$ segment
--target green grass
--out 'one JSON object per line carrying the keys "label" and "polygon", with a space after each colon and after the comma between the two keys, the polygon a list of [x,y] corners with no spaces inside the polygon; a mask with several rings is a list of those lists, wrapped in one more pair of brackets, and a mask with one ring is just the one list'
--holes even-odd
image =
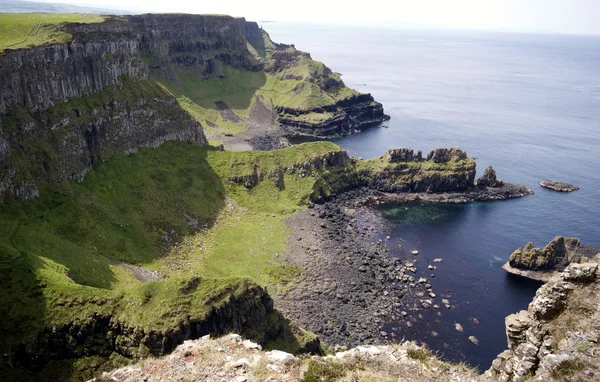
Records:
{"label": "green grass", "polygon": [[327,362],[312,360],[309,361],[307,369],[302,379],[302,382],[330,382],[340,380],[347,374],[351,367],[340,362],[331,361]]}
{"label": "green grass", "polygon": [[31,47],[40,45],[69,42],[73,36],[59,29],[66,23],[96,23],[104,21],[104,17],[99,15],[67,14],[40,14],[29,13],[25,14],[0,14],[0,54],[7,49],[18,49]]}
{"label": "green grass", "polygon": [[[181,107],[185,109],[211,133],[236,134],[244,130],[251,118],[251,110],[258,97],[268,108],[276,106],[305,110],[334,104],[338,101],[357,94],[355,90],[345,87],[326,92],[316,83],[311,81],[311,76],[318,75],[319,69],[313,68],[324,65],[306,58],[301,66],[290,69],[294,73],[273,75],[262,71],[254,72],[223,66],[223,78],[212,77],[204,80],[195,70],[172,68],[180,82],[169,81],[161,79],[157,80],[176,97]],[[223,101],[242,121],[225,120],[215,105],[217,101]],[[328,113],[310,113],[306,118],[310,121],[322,121],[332,116]],[[210,125],[217,124],[217,128]]]}
{"label": "green grass", "polygon": [[[240,293],[254,283],[270,287],[282,285],[297,274],[298,269],[287,264],[285,257],[288,232],[283,218],[303,208],[308,203],[323,169],[304,179],[293,173],[285,176],[285,189],[279,190],[268,177],[269,170],[288,167],[341,149],[328,141],[305,144],[273,152],[236,152],[217,151],[180,142],[168,142],[156,149],[142,149],[132,156],[117,155],[90,171],[82,183],[71,182],[72,195],[65,195],[50,188],[42,189],[39,198],[27,201],[5,201],[0,211],[0,287],[7,292],[0,295],[1,328],[5,346],[22,341],[48,325],[60,325],[77,320],[83,322],[93,313],[110,315],[133,326],[158,329],[173,327],[185,316],[200,317],[211,307],[231,294]],[[169,279],[142,284],[127,270],[120,266],[121,261],[160,271]],[[230,178],[244,173],[257,165],[267,174],[261,183],[249,190],[241,184],[229,182]],[[193,293],[182,293],[181,289],[192,276],[203,280]],[[184,213],[198,219],[203,229],[196,233],[188,225]],[[182,258],[189,262],[183,267],[175,267]]]}
{"label": "green grass", "polygon": [[423,348],[419,348],[417,349],[411,349],[407,350],[407,354],[409,358],[423,362],[424,362],[432,358],[432,353],[428,350]]}

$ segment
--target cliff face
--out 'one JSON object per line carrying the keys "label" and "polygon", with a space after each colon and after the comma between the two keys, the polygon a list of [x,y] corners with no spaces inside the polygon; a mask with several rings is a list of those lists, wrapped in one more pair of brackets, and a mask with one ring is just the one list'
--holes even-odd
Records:
{"label": "cliff face", "polygon": [[[273,306],[273,301],[264,289],[248,281],[241,281],[224,294],[211,297],[212,307],[208,306],[206,315],[183,318],[177,325],[162,328],[156,325],[151,328],[133,325],[120,318],[118,314],[102,313],[94,313],[83,319],[75,319],[68,325],[48,327],[29,343],[14,346],[9,362],[16,366],[17,364],[31,370],[40,370],[48,361],[91,356],[109,357],[113,353],[133,360],[153,356],[161,356],[169,353],[185,340],[196,339],[208,334],[221,335],[231,332],[240,333],[258,343],[264,345],[269,341],[285,338],[297,353],[320,352],[319,340],[313,336],[302,342],[297,342],[302,337],[295,326],[281,315]],[[193,293],[195,288],[204,281],[199,279],[190,279],[182,291],[183,294]]]}
{"label": "cliff face", "polygon": [[597,280],[598,262],[578,264],[570,264],[562,273],[554,275],[549,281],[538,290],[528,309],[506,317],[506,331],[509,349],[500,354],[486,373],[487,376],[500,381],[517,381],[531,378],[533,380],[582,381],[594,380],[594,376],[599,372],[596,353],[598,349],[600,337],[600,322],[598,306],[600,294],[599,284]]}
{"label": "cliff face", "polygon": [[431,151],[424,159],[420,151],[415,154],[412,149],[397,149],[391,150],[383,157],[370,160],[377,170],[367,169],[366,177],[369,187],[384,192],[418,192],[435,193],[451,191],[464,191],[474,187],[476,164],[472,158],[468,158],[465,152],[456,148],[442,148]]}
{"label": "cliff face", "polygon": [[[312,61],[307,53],[297,51],[292,45],[274,44],[256,23],[224,16],[172,15],[141,15],[124,17],[112,17],[101,23],[67,24],[60,28],[73,37],[70,43],[34,47],[30,49],[6,50],[0,58],[0,194],[7,192],[13,197],[26,199],[38,196],[38,188],[49,183],[53,185],[72,179],[80,180],[94,163],[108,159],[113,154],[135,152],[138,147],[154,147],[164,141],[178,139],[201,145],[206,143],[201,123],[216,127],[207,119],[199,117],[197,109],[189,110],[194,117],[182,110],[189,98],[176,99],[161,85],[184,86],[191,76],[199,81],[224,78],[229,70],[273,76],[275,83],[299,83],[291,92],[294,100],[318,99],[317,106],[302,107],[278,105],[275,99],[265,100],[260,106],[268,109],[269,118],[255,117],[257,107],[253,107],[248,126],[278,123],[285,135],[337,136],[351,133],[364,126],[380,122],[386,118],[382,106],[369,95],[360,94],[345,87],[341,79],[323,64]],[[221,115],[237,117],[222,100],[233,94],[220,94],[213,102]],[[232,121],[244,125],[242,118],[226,118],[228,124]],[[233,79],[234,85],[239,86],[239,80]],[[236,93],[235,88],[223,91]],[[209,104],[208,113],[214,113]]]}

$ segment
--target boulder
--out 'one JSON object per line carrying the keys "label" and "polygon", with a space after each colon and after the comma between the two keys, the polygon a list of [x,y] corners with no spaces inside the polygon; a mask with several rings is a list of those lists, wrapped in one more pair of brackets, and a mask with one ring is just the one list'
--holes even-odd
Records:
{"label": "boulder", "polygon": [[267,359],[272,363],[278,363],[285,364],[290,362],[296,360],[295,356],[289,353],[277,350],[273,350],[266,353],[266,355]]}

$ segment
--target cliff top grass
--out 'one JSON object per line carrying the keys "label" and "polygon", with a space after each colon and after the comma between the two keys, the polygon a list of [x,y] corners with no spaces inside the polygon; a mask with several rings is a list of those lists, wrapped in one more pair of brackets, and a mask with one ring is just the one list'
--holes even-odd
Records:
{"label": "cliff top grass", "polygon": [[104,16],[98,15],[74,14],[37,14],[33,13],[19,14],[4,14],[0,13],[0,54],[9,49],[19,49],[48,44],[63,43],[70,41],[73,36],[59,29],[66,23],[97,23],[105,20]]}
{"label": "cliff top grass", "polygon": [[[299,271],[285,262],[287,227],[282,219],[307,204],[317,182],[316,178],[285,174],[285,189],[279,190],[267,176],[270,169],[287,167],[341,149],[336,145],[326,142],[309,143],[273,152],[237,152],[217,151],[180,142],[168,142],[156,149],[141,149],[133,156],[118,155],[92,169],[81,183],[71,182],[72,196],[50,188],[42,189],[39,198],[26,201],[5,200],[0,211],[0,285],[6,293],[0,294],[1,331],[8,336],[6,344],[25,338],[47,324],[59,325],[76,320],[85,320],[92,312],[110,314],[131,325],[160,328],[172,325],[186,315],[200,315],[227,295],[256,284],[271,287],[282,285]],[[250,190],[229,180],[250,170],[257,164],[266,172],[265,180]],[[122,263],[158,271],[167,279],[142,283]],[[192,294],[182,294],[179,289],[193,277],[201,278],[201,286]]]}

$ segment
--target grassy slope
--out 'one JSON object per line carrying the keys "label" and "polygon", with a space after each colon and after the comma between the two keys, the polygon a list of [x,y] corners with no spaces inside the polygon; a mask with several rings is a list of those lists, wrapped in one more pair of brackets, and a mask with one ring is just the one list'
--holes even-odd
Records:
{"label": "grassy slope", "polygon": [[[157,80],[177,98],[181,106],[197,119],[210,133],[235,134],[244,130],[250,117],[250,111],[258,96],[262,98],[262,102],[269,107],[278,106],[304,110],[333,104],[341,100],[359,93],[345,86],[324,91],[314,79],[324,78],[325,64],[302,56],[296,65],[276,74],[262,72],[251,72],[226,66],[222,68],[223,77],[204,80],[197,72],[188,69],[172,68],[179,79],[178,83],[162,79]],[[223,119],[215,105],[216,101],[223,101],[237,115],[242,119],[239,123]],[[264,36],[264,45],[259,53],[253,46],[248,44],[249,52],[261,57],[268,57],[268,52],[276,48],[265,31]],[[312,122],[319,122],[331,117],[331,113],[311,113],[304,117]],[[216,124],[219,128],[211,127],[206,121]],[[339,80],[339,76],[334,73],[329,75]]]}
{"label": "grassy slope", "polygon": [[[307,109],[332,104],[356,93],[347,87],[335,93],[326,93],[316,84],[305,80],[287,79],[282,75],[273,75],[263,72],[251,72],[228,67],[223,67],[224,78],[212,78],[204,80],[197,74],[189,70],[174,69],[183,85],[178,85],[174,82],[163,80],[158,81],[163,85],[176,97],[182,107],[203,124],[207,131],[224,134],[228,133],[235,134],[243,130],[250,117],[250,110],[258,95],[263,97],[263,104],[301,109]],[[222,101],[243,120],[237,123],[223,119],[215,105],[216,101]],[[323,120],[331,116],[327,113],[310,117]],[[305,70],[309,72],[309,63],[306,67],[293,69],[298,72]],[[206,121],[219,125],[219,129],[212,128]]]}
{"label": "grassy slope", "polygon": [[105,17],[98,15],[68,14],[0,14],[0,53],[7,49],[18,49],[47,44],[70,42],[71,35],[59,30],[60,26],[66,23],[72,22],[83,23],[94,23],[103,21]]}
{"label": "grassy slope", "polygon": [[[61,324],[78,317],[84,320],[92,311],[113,313],[132,325],[160,327],[173,324],[186,313],[202,313],[206,298],[228,288],[238,288],[239,278],[249,277],[262,285],[275,286],[292,277],[297,270],[286,265],[284,255],[286,250],[287,230],[281,218],[301,209],[308,201],[316,180],[311,177],[286,176],[286,189],[280,192],[268,178],[252,190],[227,182],[230,176],[242,174],[258,162],[267,175],[271,168],[284,167],[340,148],[330,143],[310,143],[275,152],[220,152],[183,143],[169,142],[155,150],[143,149],[133,156],[117,156],[91,171],[84,182],[71,184],[75,195],[70,197],[48,190],[42,190],[40,198],[28,201],[6,201],[0,210],[0,268],[2,289],[11,292],[0,294],[2,332],[7,335],[4,345],[21,340],[48,323]],[[131,273],[120,266],[122,261],[161,270],[170,279],[143,284],[133,278]],[[192,274],[208,279],[193,295],[183,295],[177,290]],[[195,234],[188,228],[183,212],[205,222],[217,222]],[[169,245],[184,237],[183,243],[174,248]],[[226,206],[226,195],[236,201]],[[164,243],[165,233],[171,237],[171,243]],[[166,249],[171,256],[162,257]]]}

